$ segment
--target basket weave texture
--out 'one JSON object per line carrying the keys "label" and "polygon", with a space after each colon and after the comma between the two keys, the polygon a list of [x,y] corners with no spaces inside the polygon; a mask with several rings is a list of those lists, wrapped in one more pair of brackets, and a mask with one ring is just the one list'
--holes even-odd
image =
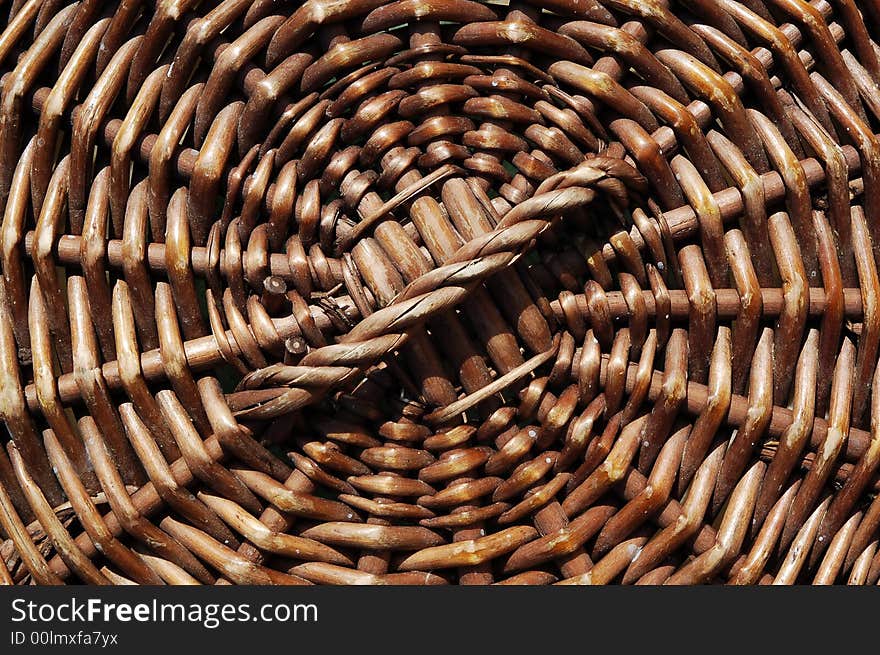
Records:
{"label": "basket weave texture", "polygon": [[308,0],[80,0],[12,0],[0,36],[0,413],[9,433],[0,450],[0,583],[210,584],[876,583],[880,577],[878,474],[880,462],[880,276],[880,49],[878,0]]}

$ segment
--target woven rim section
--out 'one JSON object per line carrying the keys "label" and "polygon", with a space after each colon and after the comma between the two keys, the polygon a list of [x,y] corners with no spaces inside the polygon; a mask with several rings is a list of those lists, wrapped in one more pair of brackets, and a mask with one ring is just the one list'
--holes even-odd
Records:
{"label": "woven rim section", "polygon": [[880,68],[880,7],[850,0],[699,0],[352,1],[348,0],[123,3],[14,1],[0,37],[0,244],[0,413],[11,436],[0,458],[0,581],[19,583],[445,584],[875,582],[879,579],[876,417],[880,405],[878,279]]}

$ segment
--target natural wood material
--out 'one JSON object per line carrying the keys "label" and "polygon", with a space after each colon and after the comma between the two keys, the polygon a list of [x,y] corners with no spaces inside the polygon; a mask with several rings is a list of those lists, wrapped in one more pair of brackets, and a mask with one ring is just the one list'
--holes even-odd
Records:
{"label": "natural wood material", "polygon": [[337,584],[877,583],[879,577],[880,430],[880,53],[875,2],[790,0],[211,0],[206,3],[59,2],[16,0],[0,14],[0,407],[8,435],[0,449],[0,583]]}

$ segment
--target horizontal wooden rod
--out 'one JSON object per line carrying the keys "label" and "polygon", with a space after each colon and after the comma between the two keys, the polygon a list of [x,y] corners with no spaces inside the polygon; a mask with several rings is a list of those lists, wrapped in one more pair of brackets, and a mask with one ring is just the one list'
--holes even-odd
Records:
{"label": "horizontal wooden rod", "polygon": [[[673,240],[680,240],[688,238],[696,234],[700,223],[692,206],[686,205],[663,214]],[[743,213],[745,208],[742,195],[737,187],[729,187],[713,194],[714,200],[719,209],[723,222],[728,223]],[[768,205],[784,199],[786,192],[785,184],[779,172],[771,171],[761,175],[765,196],[765,200]],[[811,188],[825,182],[825,170],[821,163],[813,157],[799,160],[807,183]],[[861,173],[861,162],[858,151],[852,146],[846,145],[841,147],[851,176]],[[616,259],[616,254],[610,244],[606,244],[603,249],[603,256],[608,260]],[[638,232],[634,229],[631,235],[638,246],[643,243],[640,235],[636,238]]]}
{"label": "horizontal wooden rod", "polygon": [[[700,225],[692,207],[687,205],[663,214],[673,240],[678,241],[687,239],[696,234]],[[744,211],[743,197],[737,187],[730,187],[714,194],[723,222],[730,222]],[[76,235],[62,235],[56,245],[56,253],[59,263],[67,265],[81,265],[81,237]],[[777,172],[768,172],[761,176],[764,187],[766,202],[770,204],[783,199],[786,193],[785,183]],[[269,253],[269,272],[287,281],[293,281],[294,273],[285,254],[279,253]],[[808,186],[813,187],[825,181],[825,171],[821,164],[812,157],[800,161]],[[165,245],[161,243],[149,243],[147,249],[147,263],[151,270],[158,272],[166,272]],[[205,275],[209,265],[207,247],[196,246],[191,249],[191,264],[196,275]],[[122,240],[112,239],[107,242],[107,261],[113,267],[119,269],[123,267],[123,244]],[[858,152],[851,146],[842,146],[850,173],[859,173],[861,166]],[[637,247],[642,251],[646,244],[637,228],[633,227],[629,234]],[[610,243],[605,243],[602,250],[603,258],[610,262],[616,259],[617,255]],[[25,249],[28,255],[32,253],[34,234],[31,230],[25,236]],[[248,259],[246,252],[241,255],[245,267]],[[221,251],[220,258],[221,263],[226,251]]]}
{"label": "horizontal wooden rod", "polygon": [[[851,427],[846,441],[844,458],[850,462],[859,461],[871,443],[871,434],[867,431]],[[708,404],[709,392],[706,385],[688,381],[685,410],[693,416],[697,416],[704,411]],[[772,410],[771,420],[765,435],[778,438],[793,422],[793,413],[791,409],[775,405]],[[732,394],[726,422],[729,426],[738,428],[746,422],[750,402],[745,396]],[[824,418],[816,417],[813,422],[810,444],[813,449],[819,448],[823,443],[828,430],[828,423]],[[647,396],[650,401],[656,401],[662,392],[663,371],[654,371]],[[637,377],[638,364],[632,363],[628,366],[625,387],[627,393],[632,393]],[[604,389],[607,379],[607,355],[603,355],[600,373],[600,384]]]}
{"label": "horizontal wooden rod", "polygon": [[[184,350],[188,366],[195,371],[207,370],[224,360],[214,335],[208,335],[184,342]],[[141,354],[140,358],[143,375],[147,381],[155,381],[166,378],[166,373],[159,348]],[[60,375],[57,379],[58,394],[61,402],[67,403],[78,401],[81,397],[74,372]],[[103,363],[100,370],[109,389],[118,389],[123,386],[119,370],[118,360]],[[300,335],[300,328],[294,316],[272,320],[281,340]],[[42,411],[40,405],[34,384],[28,384],[24,390],[26,401],[30,410],[36,412]],[[236,344],[233,331],[226,331],[227,339],[234,349]]]}
{"label": "horizontal wooden rod", "polygon": [[[742,307],[740,294],[737,289],[715,289],[716,312],[719,318],[731,319],[736,318]],[[761,293],[763,306],[761,315],[775,317],[781,314],[784,306],[784,290],[780,288],[762,288]],[[690,302],[686,290],[674,289],[668,291],[671,305],[670,318],[674,320],[687,319],[690,311]],[[844,313],[847,318],[857,320],[862,318],[862,305],[861,290],[857,288],[843,289]],[[827,300],[825,290],[821,288],[808,288],[808,313],[812,316],[821,316],[827,309]],[[611,315],[614,319],[626,317],[630,312],[622,291],[608,291],[605,295],[607,299]],[[648,316],[652,318],[656,316],[656,305],[652,291],[646,290],[642,292]],[[581,316],[588,317],[589,311],[585,294],[577,294],[575,298],[577,309]],[[566,320],[559,300],[552,300],[550,306],[559,323],[565,324]]]}

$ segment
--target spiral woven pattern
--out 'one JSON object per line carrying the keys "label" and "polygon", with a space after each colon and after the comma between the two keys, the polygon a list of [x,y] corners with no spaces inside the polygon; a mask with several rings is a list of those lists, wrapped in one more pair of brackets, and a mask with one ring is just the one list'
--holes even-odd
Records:
{"label": "spiral woven pattern", "polygon": [[880,427],[880,140],[880,2],[845,0],[207,0],[13,0],[0,19],[0,414],[9,434],[0,447],[0,582],[16,584],[517,584],[876,583],[878,579]]}

